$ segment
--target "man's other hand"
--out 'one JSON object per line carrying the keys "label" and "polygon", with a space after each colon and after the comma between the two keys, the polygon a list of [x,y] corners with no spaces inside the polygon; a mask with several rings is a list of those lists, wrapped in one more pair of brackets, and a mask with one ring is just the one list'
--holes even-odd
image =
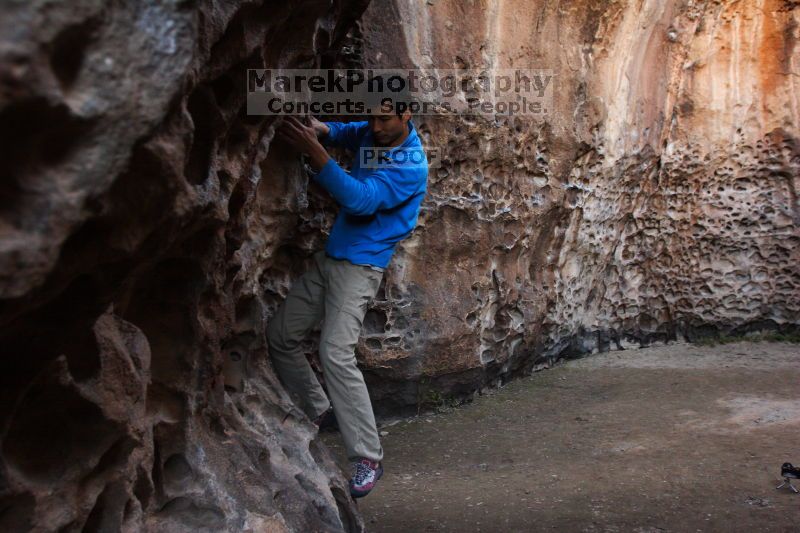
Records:
{"label": "man's other hand", "polygon": [[[318,173],[330,158],[328,153],[318,140],[316,127],[312,125],[306,125],[293,116],[286,116],[283,122],[276,132],[279,138],[286,142],[296,150],[309,155],[311,167]],[[316,121],[321,125],[327,129],[321,122]]]}

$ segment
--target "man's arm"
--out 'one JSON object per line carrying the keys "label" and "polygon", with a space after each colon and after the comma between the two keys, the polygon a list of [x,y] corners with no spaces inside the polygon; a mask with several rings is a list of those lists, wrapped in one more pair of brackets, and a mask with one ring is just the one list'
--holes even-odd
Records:
{"label": "man's arm", "polygon": [[328,128],[327,134],[319,139],[325,144],[348,149],[354,152],[358,152],[359,148],[359,141],[364,129],[369,123],[365,121],[345,123],[337,122],[319,122],[323,125]]}
{"label": "man's arm", "polygon": [[342,169],[330,156],[318,140],[315,128],[302,123],[293,117],[287,117],[277,133],[298,150],[309,155],[311,166],[319,173],[313,178],[322,185],[347,212],[358,215],[370,215],[381,209],[392,209],[423,189],[428,169],[408,166],[397,166],[381,168],[365,177],[362,181],[353,177]]}
{"label": "man's arm", "polygon": [[369,215],[383,209],[390,209],[399,205],[419,191],[425,180],[425,175],[420,170],[415,168],[391,167],[379,169],[365,177],[362,181],[354,178],[340,167],[333,159],[329,159],[318,174],[313,177],[318,182],[330,193],[346,212],[356,215]]}

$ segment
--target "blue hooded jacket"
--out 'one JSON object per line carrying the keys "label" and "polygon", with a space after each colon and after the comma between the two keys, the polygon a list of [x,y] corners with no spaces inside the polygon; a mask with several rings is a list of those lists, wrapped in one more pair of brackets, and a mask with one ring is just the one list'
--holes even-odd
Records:
{"label": "blue hooded jacket", "polygon": [[[356,153],[351,173],[347,173],[331,158],[313,178],[326,189],[341,206],[328,239],[325,250],[328,255],[334,258],[347,260],[354,264],[369,265],[383,270],[389,263],[397,243],[409,235],[416,225],[421,203],[426,193],[428,169],[428,162],[414,124],[409,120],[409,134],[401,145],[386,150],[390,160],[376,168],[361,168],[360,147],[376,147],[368,121],[348,123],[326,122],[331,131],[321,140],[324,144],[343,147]],[[425,158],[422,163],[413,163],[408,155],[410,150]]]}

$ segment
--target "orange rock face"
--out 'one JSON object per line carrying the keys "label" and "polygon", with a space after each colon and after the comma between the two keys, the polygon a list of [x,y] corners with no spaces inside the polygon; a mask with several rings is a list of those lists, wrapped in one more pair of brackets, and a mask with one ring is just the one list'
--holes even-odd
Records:
{"label": "orange rock face", "polygon": [[415,120],[431,146],[443,150],[444,166],[433,172],[420,228],[398,253],[362,348],[377,394],[389,405],[421,397],[420,389],[407,384],[418,380],[443,393],[466,393],[505,376],[551,363],[554,358],[717,333],[733,334],[760,329],[792,329],[800,319],[800,210],[797,193],[800,166],[797,39],[800,10],[795,2],[771,1],[747,2],[419,2],[399,1],[369,7],[361,24],[364,65],[377,68],[551,68],[556,76],[554,111],[545,122],[524,116],[508,118],[419,116]]}

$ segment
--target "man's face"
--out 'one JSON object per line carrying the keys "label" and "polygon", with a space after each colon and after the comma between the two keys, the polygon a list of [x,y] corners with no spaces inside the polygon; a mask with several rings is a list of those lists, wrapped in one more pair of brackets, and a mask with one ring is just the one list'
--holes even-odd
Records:
{"label": "man's face", "polygon": [[379,146],[390,146],[403,136],[406,131],[407,118],[398,116],[395,112],[389,113],[375,113],[371,115],[368,120],[375,142]]}

